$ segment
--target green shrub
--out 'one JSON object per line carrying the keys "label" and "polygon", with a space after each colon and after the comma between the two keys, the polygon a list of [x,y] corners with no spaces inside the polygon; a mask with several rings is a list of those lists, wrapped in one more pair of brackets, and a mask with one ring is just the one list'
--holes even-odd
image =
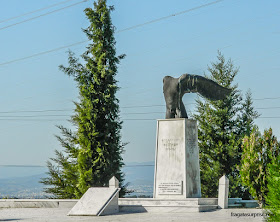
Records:
{"label": "green shrub", "polygon": [[243,184],[249,187],[249,191],[252,197],[256,199],[261,207],[265,206],[266,202],[266,197],[268,193],[268,173],[269,165],[275,161],[280,151],[280,145],[276,137],[273,135],[271,127],[269,130],[265,130],[263,136],[256,130],[249,136],[251,137],[246,136],[243,141],[243,151],[242,156],[240,173]]}
{"label": "green shrub", "polygon": [[269,214],[269,216],[267,219],[268,222],[271,222],[280,221],[280,157],[279,155],[277,159],[276,159],[269,165],[268,170],[269,174],[268,175],[268,193],[266,198],[266,202],[267,204],[266,208]]}

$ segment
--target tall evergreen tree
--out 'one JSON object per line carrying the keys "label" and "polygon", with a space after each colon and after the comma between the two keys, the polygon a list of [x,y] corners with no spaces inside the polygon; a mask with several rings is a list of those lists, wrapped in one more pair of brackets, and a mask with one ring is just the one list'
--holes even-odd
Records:
{"label": "tall evergreen tree", "polygon": [[210,74],[209,78],[215,81],[225,87],[233,89],[230,95],[223,100],[217,101],[213,101],[206,99],[204,103],[202,100],[197,99],[197,110],[198,114],[194,116],[198,121],[198,135],[200,154],[201,175],[202,191],[202,195],[206,197],[213,197],[217,196],[218,180],[224,173],[228,176],[231,172],[231,167],[234,163],[234,155],[238,149],[238,140],[235,133],[237,123],[234,118],[239,111],[239,107],[241,99],[240,94],[237,90],[237,86],[232,85],[234,78],[238,73],[238,69],[235,69],[231,61],[230,60],[226,62],[224,56],[218,51],[218,62],[212,63],[208,70]]}
{"label": "tall evergreen tree", "polygon": [[238,129],[237,133],[238,137],[241,141],[237,151],[235,154],[235,161],[236,165],[232,168],[232,172],[229,179],[231,180],[230,192],[230,196],[233,197],[240,197],[244,199],[252,199],[252,197],[249,190],[249,187],[245,185],[242,181],[241,175],[240,173],[241,161],[243,152],[242,141],[245,136],[250,136],[253,130],[258,127],[254,124],[254,120],[260,116],[258,112],[253,108],[252,94],[250,90],[248,90],[245,95],[245,99],[241,104],[241,111],[238,115],[237,119],[238,123]]}
{"label": "tall evergreen tree", "polygon": [[[247,106],[248,110],[254,110],[251,103],[251,97],[245,97],[247,98],[243,104],[242,102],[242,98],[237,85],[233,83],[238,71],[234,66],[231,60],[226,61],[223,55],[218,51],[217,62],[212,64],[208,69],[210,76],[208,77],[223,86],[232,89],[231,94],[225,99],[217,101],[213,101],[206,99],[203,101],[199,99],[197,101],[197,114],[193,116],[198,120],[198,135],[200,154],[201,182],[202,184],[202,195],[205,197],[216,197],[218,188],[218,180],[224,174],[228,176],[230,180],[230,197],[237,197],[248,198],[249,194],[241,183],[238,167],[240,163],[241,155],[241,141],[245,133],[245,128],[240,128],[242,120],[241,119],[241,115],[246,123],[250,125],[246,119],[247,117],[248,120],[251,114],[243,109]],[[250,120],[254,121],[254,115]]]}
{"label": "tall evergreen tree", "polygon": [[[112,176],[116,176],[122,185],[123,181],[123,175],[121,171],[123,164],[121,154],[123,151],[123,146],[120,133],[121,127],[121,122],[119,116],[119,107],[116,93],[118,89],[116,80],[117,66],[124,55],[116,56],[114,32],[114,28],[111,21],[110,13],[114,7],[108,7],[105,0],[98,0],[94,5],[94,9],[89,8],[85,9],[85,13],[90,23],[89,27],[83,31],[91,42],[82,56],[84,62],[80,63],[78,59],[70,52],[68,61],[70,66],[66,67],[61,65],[60,69],[75,80],[79,89],[80,101],[75,103],[75,114],[72,118],[72,122],[77,129],[74,133],[60,126],[64,138],[58,137],[64,148],[64,154],[61,152],[56,152],[56,158],[51,159],[56,163],[48,162],[49,170],[49,177],[42,180],[44,184],[52,186],[45,191],[53,194],[57,197],[78,198],[91,186],[106,186],[109,180]],[[65,188],[72,187],[69,192],[65,193]]]}
{"label": "tall evergreen tree", "polygon": [[239,125],[239,130],[241,135],[246,136],[250,136],[251,133],[256,126],[254,122],[254,120],[260,116],[260,114],[254,109],[253,105],[252,94],[250,90],[248,90],[245,95],[245,99],[243,103],[242,104],[241,113],[239,117],[240,118]]}

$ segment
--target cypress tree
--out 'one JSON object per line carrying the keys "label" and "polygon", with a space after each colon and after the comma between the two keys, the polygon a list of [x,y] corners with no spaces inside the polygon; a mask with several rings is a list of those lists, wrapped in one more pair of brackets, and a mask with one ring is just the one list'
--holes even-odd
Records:
{"label": "cypress tree", "polygon": [[[122,123],[119,117],[119,107],[116,93],[118,89],[116,80],[117,66],[124,55],[116,56],[114,32],[114,28],[111,21],[110,13],[114,8],[107,6],[106,0],[98,0],[94,5],[94,9],[89,8],[85,9],[85,13],[90,23],[89,27],[84,31],[90,41],[90,43],[85,52],[81,57],[85,61],[81,64],[78,59],[70,51],[68,61],[70,66],[66,67],[61,64],[60,69],[69,76],[73,77],[79,89],[80,101],[75,103],[75,113],[71,120],[77,130],[73,133],[61,127],[64,138],[57,137],[65,149],[65,154],[57,152],[56,158],[52,159],[56,164],[57,168],[49,161],[49,178],[45,178],[42,182],[47,185],[52,185],[56,191],[48,189],[46,191],[56,195],[64,192],[63,187],[55,177],[64,179],[65,186],[72,186],[76,199],[82,196],[90,186],[107,186],[109,180],[112,176],[116,176],[122,186],[123,180],[123,175],[120,168],[124,165],[121,156],[124,144],[121,143],[121,137],[120,132]],[[125,193],[125,188],[123,188],[121,195]],[[69,179],[65,180],[68,175],[72,175]],[[63,161],[60,161],[60,156]]]}

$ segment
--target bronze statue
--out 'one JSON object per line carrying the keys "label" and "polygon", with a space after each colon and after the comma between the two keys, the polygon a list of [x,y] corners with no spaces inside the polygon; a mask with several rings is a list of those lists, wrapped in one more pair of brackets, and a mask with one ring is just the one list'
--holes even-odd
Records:
{"label": "bronze statue", "polygon": [[186,110],[184,105],[182,101],[182,98],[185,93],[198,93],[202,96],[211,100],[221,100],[225,98],[231,93],[231,89],[226,88],[221,86],[217,83],[207,78],[201,76],[188,74],[183,74],[178,78],[174,78],[170,76],[165,76],[163,80],[163,91],[166,103],[166,119],[173,118],[188,118]]}

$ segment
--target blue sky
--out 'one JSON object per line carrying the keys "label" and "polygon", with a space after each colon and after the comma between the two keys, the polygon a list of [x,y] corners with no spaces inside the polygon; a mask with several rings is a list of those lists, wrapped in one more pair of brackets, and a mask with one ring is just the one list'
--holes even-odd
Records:
{"label": "blue sky", "polygon": [[[127,54],[126,58],[120,64],[117,79],[121,88],[118,94],[123,122],[122,138],[124,142],[128,142],[124,156],[124,162],[141,162],[154,160],[156,136],[156,119],[163,119],[165,110],[162,89],[162,80],[165,75],[177,77],[185,73],[191,73],[201,75],[207,74],[207,66],[216,61],[217,50],[221,51],[227,59],[231,58],[240,71],[235,80],[243,94],[250,88],[254,99],[254,105],[262,116],[256,122],[261,130],[272,127],[275,135],[280,139],[280,108],[279,71],[280,47],[279,42],[280,2],[276,0],[267,1],[255,0],[225,0],[221,1],[199,0],[157,0],[153,1],[143,0],[109,0],[108,3],[115,6],[115,10],[112,14],[113,23],[116,27],[117,52]],[[62,125],[74,129],[68,121],[73,111],[73,101],[78,101],[78,92],[74,81],[58,69],[59,64],[67,65],[67,49],[71,49],[78,56],[84,52],[87,43],[77,45],[19,61],[3,64],[18,59],[86,40],[86,35],[81,31],[89,24],[82,10],[93,5],[93,0],[81,3],[77,0],[70,0],[51,8],[11,20],[6,19],[62,2],[58,0],[11,0],[0,3],[0,72],[1,76],[0,93],[0,165],[13,164],[44,165],[49,158],[54,156],[54,149],[62,149],[54,136],[61,134],[55,125]],[[188,113],[194,113],[196,94],[189,94],[184,97]],[[129,30],[124,29],[194,8],[203,7]],[[77,5],[35,19],[31,18],[77,3]],[[212,2],[216,4],[203,6]]]}

